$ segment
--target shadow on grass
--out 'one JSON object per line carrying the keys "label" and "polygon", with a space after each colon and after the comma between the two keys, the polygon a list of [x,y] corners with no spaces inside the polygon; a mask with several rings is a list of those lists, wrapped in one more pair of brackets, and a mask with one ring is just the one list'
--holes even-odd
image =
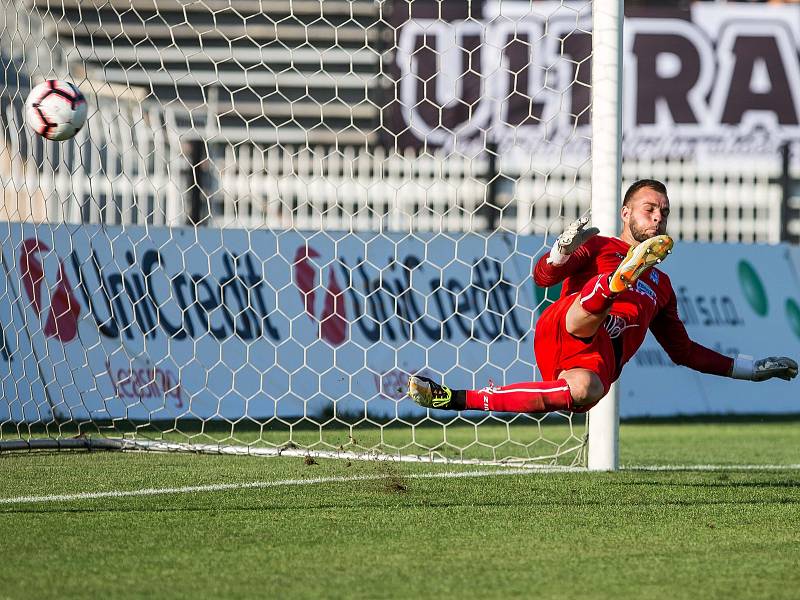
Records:
{"label": "shadow on grass", "polygon": [[[226,512],[298,512],[319,510],[340,512],[344,510],[361,511],[370,509],[395,511],[398,507],[398,502],[350,502],[322,503],[302,505],[294,503],[271,506],[222,506],[218,503],[201,506],[159,506],[150,508],[136,507],[106,507],[84,508],[40,507],[0,509],[0,516],[8,514],[150,514]],[[791,506],[800,505],[800,499],[719,499],[715,500],[701,499],[693,500],[671,499],[646,500],[572,501],[537,501],[537,507],[541,509],[553,509],[562,508],[566,510],[595,509],[607,508],[616,510],[622,507],[688,507],[711,506]],[[421,502],[416,498],[409,496],[410,501],[401,503],[406,510],[416,508],[420,510],[463,508],[464,509],[511,509],[530,508],[530,498],[517,501],[477,502],[457,502],[429,501]],[[114,501],[129,500],[132,498],[114,499]],[[398,494],[391,494],[396,498]]]}
{"label": "shadow on grass", "polygon": [[[606,482],[611,485],[626,487],[632,486],[669,487],[721,488],[793,488],[800,489],[800,481],[773,481],[769,482],[757,481],[732,481],[728,478],[719,478],[715,481],[698,482],[676,481],[621,481],[613,480]],[[732,470],[727,473],[754,474],[752,470],[742,471],[736,471]]]}
{"label": "shadow on grass", "polygon": [[621,419],[621,424],[643,424],[647,425],[670,424],[742,424],[775,423],[795,423],[800,422],[800,413],[793,414],[734,414],[712,415],[682,415],[663,417],[647,417],[625,418]]}

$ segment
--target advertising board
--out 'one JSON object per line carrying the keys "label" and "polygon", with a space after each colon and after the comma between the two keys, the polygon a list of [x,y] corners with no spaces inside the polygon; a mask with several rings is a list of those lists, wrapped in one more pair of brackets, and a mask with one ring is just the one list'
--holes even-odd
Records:
{"label": "advertising board", "polygon": [[[460,389],[530,380],[535,376],[532,336],[536,316],[559,291],[536,289],[529,274],[534,260],[546,247],[541,236],[414,234],[362,234],[80,226],[41,226],[3,223],[3,274],[0,301],[4,345],[0,357],[0,384],[7,403],[0,404],[0,418],[31,421],[69,418],[75,420],[260,419],[323,415],[335,400],[339,411],[390,418],[418,414],[422,411],[402,395],[407,373],[425,371]],[[726,354],[797,355],[800,348],[798,257],[786,246],[684,244],[662,265],[673,281],[682,318],[692,339]],[[799,411],[792,385],[779,381],[756,384],[696,373],[674,365],[651,336],[621,374],[621,416],[727,413],[775,413]]]}

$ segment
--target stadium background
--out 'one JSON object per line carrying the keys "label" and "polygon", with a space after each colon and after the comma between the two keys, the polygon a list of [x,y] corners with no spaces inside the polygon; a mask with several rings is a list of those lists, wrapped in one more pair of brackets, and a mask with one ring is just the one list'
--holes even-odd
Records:
{"label": "stadium background", "polygon": [[[190,271],[210,258],[214,276],[226,268],[215,259],[215,230],[385,232],[397,246],[406,238],[402,232],[533,236],[532,241],[503,243],[529,246],[515,261],[510,275],[529,310],[512,334],[525,348],[524,332],[557,290],[530,292],[524,284],[525,263],[590,204],[589,66],[591,50],[589,5],[544,3],[539,16],[526,3],[338,2],[323,3],[160,3],[30,4],[31,12],[7,11],[1,42],[5,81],[0,106],[5,148],[0,163],[5,215],[10,221],[116,225],[116,251],[103,260],[123,272],[135,268],[116,256],[155,249],[145,225],[195,226],[202,250],[191,260]],[[673,206],[669,232],[681,242],[796,243],[800,237],[799,162],[794,147],[800,127],[799,7],[696,3],[682,7],[629,7],[624,34],[623,185],[645,176],[666,182]],[[797,251],[737,249],[722,253],[713,280],[674,265],[690,335],[726,352],[790,352],[800,337]],[[668,368],[671,362],[650,340],[624,378],[623,416],[753,412],[750,389]],[[32,78],[48,72],[69,76],[88,92],[97,111],[74,141],[47,145],[23,129],[23,102]],[[526,378],[532,364],[530,349],[503,351],[499,340],[493,356],[477,351],[492,368],[454,356],[452,345],[434,365],[425,357],[391,358],[372,368],[384,380],[358,396],[398,400],[389,382],[424,365],[443,373],[461,359],[450,380],[456,386]],[[113,375],[142,353],[181,380],[180,351],[145,349],[146,326],[138,322],[135,345],[111,355],[116,364],[89,369],[83,389],[108,371],[102,402],[121,393]],[[223,384],[196,413],[206,419],[221,398],[225,417],[239,418],[259,382],[235,382],[231,372],[248,365],[224,357],[221,371],[212,370],[214,347],[201,368]],[[308,235],[308,248],[327,248],[308,268],[319,270],[319,290],[335,281],[334,259],[359,264],[360,243],[340,251],[333,235]],[[298,381],[279,374],[278,397],[292,394],[294,407],[275,406],[274,413],[299,414],[312,394]],[[332,395],[353,391],[321,379],[330,355],[297,357]],[[390,319],[381,342],[410,317],[390,301],[382,309]],[[412,242],[382,251],[400,262],[420,260]],[[189,396],[200,394],[206,378],[188,368],[182,374]],[[94,251],[70,233],[59,245],[86,257]],[[467,265],[485,252],[478,238],[461,244]],[[696,264],[703,247],[687,245],[673,263]],[[395,266],[383,257],[368,261],[368,280]],[[672,381],[653,396],[642,393],[651,377]],[[12,265],[22,240],[9,232],[6,261]],[[766,412],[792,412],[790,397],[763,407]],[[453,276],[467,288],[471,275],[462,269]],[[286,263],[297,259],[293,248],[279,251]],[[41,225],[21,236],[48,234],[50,227]],[[19,402],[36,413],[41,402]],[[503,255],[502,243],[485,255]],[[81,378],[79,364],[66,379]],[[759,306],[771,295],[771,310]],[[2,380],[19,380],[10,370]]]}
{"label": "stadium background", "polygon": [[[391,313],[408,282],[384,257],[447,271],[454,290],[477,289],[463,307],[475,321],[475,340],[459,317],[449,322],[459,346],[436,346],[433,366],[482,386],[495,368],[520,379],[532,368],[530,343],[522,334],[557,290],[533,289],[526,268],[570,220],[590,206],[587,89],[589,4],[522,2],[444,2],[141,0],[99,2],[6,0],[0,13],[0,237],[3,241],[0,368],[0,535],[4,550],[0,597],[376,597],[795,598],[798,587],[798,444],[796,384],[731,382],[692,376],[647,344],[625,374],[621,402],[630,417],[620,428],[622,472],[610,474],[568,469],[582,463],[583,421],[564,415],[526,419],[485,416],[453,420],[396,412],[394,425],[355,409],[330,411],[330,401],[344,391],[398,412],[409,316]],[[676,289],[690,334],[723,351],[797,354],[800,325],[798,161],[800,5],[708,2],[629,2],[625,30],[623,183],[649,176],[666,181],[673,202],[670,231],[680,242],[665,269],[684,278]],[[87,94],[93,110],[86,129],[68,144],[44,143],[24,127],[23,103],[31,84],[46,76],[70,78]],[[61,263],[80,309],[71,327],[48,337],[16,270],[22,247],[34,238],[55,251],[36,250],[54,291]],[[243,320],[208,321],[199,345],[177,328],[178,285],[195,276],[233,281]],[[384,328],[329,317],[327,328],[312,320],[295,284],[318,291],[312,317],[325,315],[326,293],[347,282],[348,311],[364,306],[352,298],[372,289]],[[303,397],[291,398],[313,425],[282,418],[271,428],[241,412],[262,405],[264,374]],[[166,451],[187,440],[193,453],[5,452],[55,440],[54,448],[116,448],[154,437]],[[449,465],[348,460],[350,448],[435,454]],[[171,299],[162,316],[149,304],[144,267],[161,251],[173,286],[159,278],[152,296]],[[366,367],[363,346],[373,335],[391,341],[376,354],[392,368],[367,368],[341,385],[352,364]],[[121,321],[106,321],[104,285],[122,285]],[[510,38],[514,20],[535,6],[553,16],[546,35],[535,17]],[[521,474],[497,461],[543,456],[546,467]],[[272,292],[292,321],[291,351],[279,356],[288,321],[267,306]],[[447,314],[441,293],[412,282],[409,297],[429,292],[434,316]],[[509,339],[491,349],[492,312],[504,315]],[[199,455],[209,450],[255,455],[266,446],[282,458]],[[331,347],[352,333],[358,343],[332,354],[343,362],[330,371]],[[347,460],[324,460],[309,449],[332,448]],[[535,60],[552,61],[554,80],[532,67]],[[194,403],[200,423],[176,421]],[[457,458],[492,460],[492,466],[456,465]],[[500,279],[490,299],[485,277]],[[485,51],[475,32],[488,31]],[[242,263],[228,259],[249,249]]]}
{"label": "stadium background", "polygon": [[[401,189],[399,202],[418,203],[416,228],[438,228],[437,214],[445,231],[485,231],[498,223],[514,232],[545,226],[557,233],[556,215],[570,220],[588,201],[588,150],[583,132],[587,123],[589,33],[580,28],[567,35],[563,53],[574,72],[554,90],[536,90],[541,74],[525,65],[535,27],[509,38],[510,18],[525,14],[524,3],[506,2],[509,20],[498,17],[500,3],[473,2],[470,14],[459,2],[442,3],[442,20],[435,20],[437,3],[333,2],[317,3],[238,3],[235,9],[219,2],[97,3],[78,9],[78,3],[30,3],[30,15],[9,9],[1,38],[3,66],[4,182],[14,173],[38,172],[42,195],[28,202],[6,184],[9,215],[79,222],[176,224],[315,227],[402,230],[406,223],[390,219],[388,204]],[[673,233],[681,240],[752,242],[797,242],[800,233],[794,187],[799,168],[792,145],[798,133],[796,6],[701,2],[682,8],[629,8],[625,30],[624,181],[646,176],[664,179],[674,196]],[[86,81],[111,126],[97,136],[134,127],[117,145],[98,140],[83,155],[61,146],[72,174],[67,202],[53,200],[50,190],[66,184],[51,167],[40,142],[21,135],[22,105],[32,77],[65,65],[75,81]],[[479,42],[463,23],[500,39],[490,74],[485,96],[477,97],[477,71],[465,65],[453,46],[472,51]],[[127,178],[147,187],[143,202],[133,204],[121,178],[121,154],[135,144],[158,153]],[[567,106],[547,139],[522,140],[526,118],[546,120],[545,110],[563,99]],[[105,174],[118,185],[113,195],[101,187],[96,201],[88,200],[87,173]],[[561,34],[589,15],[584,4],[562,11],[554,19]],[[357,219],[358,184],[378,173],[382,176],[369,188],[371,211]],[[430,70],[439,45],[444,65],[466,74],[462,82]],[[115,115],[141,106],[144,114],[131,123]],[[439,24],[462,23],[457,42]],[[507,97],[492,97],[494,80],[504,84]],[[400,73],[410,54],[420,72]],[[32,33],[23,37],[15,28],[27,25]],[[485,116],[502,104],[505,115]],[[447,173],[447,182],[434,181],[437,173]]]}

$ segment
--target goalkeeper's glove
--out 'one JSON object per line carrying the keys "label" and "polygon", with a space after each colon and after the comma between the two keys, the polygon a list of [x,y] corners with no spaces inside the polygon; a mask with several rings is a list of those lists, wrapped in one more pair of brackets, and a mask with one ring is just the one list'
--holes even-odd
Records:
{"label": "goalkeeper's glove", "polygon": [[551,250],[550,254],[547,260],[548,264],[562,265],[566,263],[572,253],[581,245],[591,238],[599,233],[599,229],[595,227],[586,228],[590,221],[590,213],[588,212],[570,224],[557,239]]}
{"label": "goalkeeper's glove", "polygon": [[798,365],[796,361],[787,357],[771,357],[755,360],[750,356],[740,354],[735,358],[731,378],[755,381],[763,381],[776,377],[789,381],[798,375]]}

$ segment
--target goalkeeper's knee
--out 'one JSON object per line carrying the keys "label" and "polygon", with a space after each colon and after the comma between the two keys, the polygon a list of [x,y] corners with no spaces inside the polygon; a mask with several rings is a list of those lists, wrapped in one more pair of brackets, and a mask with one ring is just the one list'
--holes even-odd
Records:
{"label": "goalkeeper's knee", "polygon": [[605,396],[606,392],[605,387],[597,374],[584,369],[578,370],[570,370],[562,372],[560,377],[566,380],[569,386],[573,401],[572,412],[584,412],[596,404],[601,399]]}

